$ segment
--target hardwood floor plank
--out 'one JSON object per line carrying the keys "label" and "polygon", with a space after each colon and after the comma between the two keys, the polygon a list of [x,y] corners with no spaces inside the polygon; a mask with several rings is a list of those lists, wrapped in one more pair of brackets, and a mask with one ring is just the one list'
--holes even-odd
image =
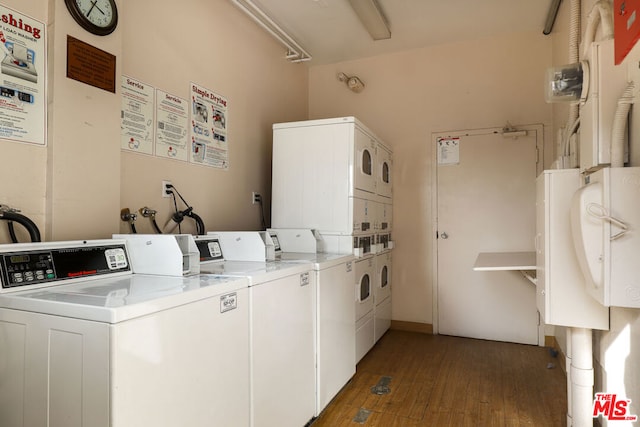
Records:
{"label": "hardwood floor plank", "polygon": [[[442,426],[469,427],[541,426],[552,427],[566,425],[566,378],[560,368],[548,369],[552,357],[545,348],[540,347],[392,330],[385,335],[358,365],[356,374],[313,424],[313,427],[359,426],[404,427]],[[377,385],[382,377],[390,377],[388,394],[373,394],[370,389]],[[361,407],[372,411],[364,424],[353,421]]]}

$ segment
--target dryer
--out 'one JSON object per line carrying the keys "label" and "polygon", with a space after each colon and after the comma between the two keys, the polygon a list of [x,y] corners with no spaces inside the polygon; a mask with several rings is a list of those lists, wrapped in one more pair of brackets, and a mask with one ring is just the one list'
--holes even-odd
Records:
{"label": "dryer", "polygon": [[375,255],[375,266],[374,293],[373,297],[374,301],[374,337],[376,343],[390,327],[391,323],[391,274],[392,258],[390,249]]}
{"label": "dryer", "polygon": [[373,256],[368,258],[358,259],[355,263],[355,294],[356,300],[355,304],[356,318],[356,356],[355,363],[359,362],[364,356],[373,346],[375,342],[374,335],[374,304],[373,285],[375,273],[374,260]]}
{"label": "dryer", "polygon": [[[250,411],[251,425],[255,427],[300,427],[309,422],[315,415],[315,349],[314,345],[316,277],[311,262],[286,263],[266,260],[265,246],[272,246],[264,232],[214,232],[206,236],[196,236],[196,243],[201,255],[200,273],[248,278],[249,284],[250,350],[251,398]],[[253,258],[262,252],[264,261],[242,261],[242,252]],[[227,251],[234,254],[235,261],[225,260],[224,255]]]}
{"label": "dryer", "polygon": [[276,259],[285,262],[295,262],[306,261],[311,262],[316,276],[316,328],[315,332],[316,364],[316,415],[317,417],[355,373],[355,313],[353,287],[355,280],[355,273],[353,267],[355,257],[350,254],[339,254],[319,253],[323,246],[322,237],[310,229],[267,229],[275,247]]}
{"label": "dryer", "polygon": [[249,425],[249,396],[248,351],[249,333],[248,284],[247,279],[207,276],[174,277],[132,274],[126,243],[122,240],[83,241],[0,245],[0,377],[0,426],[53,427],[85,426],[100,427],[151,426],[176,426]]}

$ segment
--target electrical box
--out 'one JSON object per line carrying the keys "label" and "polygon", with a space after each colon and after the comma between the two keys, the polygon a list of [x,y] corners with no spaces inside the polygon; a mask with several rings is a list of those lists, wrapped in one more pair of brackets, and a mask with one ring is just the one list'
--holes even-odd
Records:
{"label": "electrical box", "polygon": [[585,288],[584,279],[574,251],[570,220],[571,198],[580,187],[581,179],[578,169],[546,170],[536,180],[536,302],[538,310],[545,324],[572,327],[605,330],[609,330],[609,310],[590,296]]}
{"label": "electrical box", "polygon": [[593,42],[586,59],[589,69],[589,84],[586,99],[580,104],[580,169],[584,171],[591,171],[610,163],[611,138],[612,134],[613,122],[618,100],[623,93],[627,84],[627,68],[614,65],[614,40],[609,40]]}
{"label": "electrical box", "polygon": [[638,259],[640,252],[640,166],[627,168],[603,168],[584,178],[584,185],[573,196],[571,210],[571,222],[574,244],[579,265],[586,280],[586,291],[601,304],[605,306],[640,308],[640,263]]}
{"label": "electrical box", "polygon": [[618,65],[623,61],[626,56],[632,49],[640,37],[640,16],[637,15],[640,11],[640,0],[614,0],[614,11],[613,15],[614,23],[615,53],[615,64]]}

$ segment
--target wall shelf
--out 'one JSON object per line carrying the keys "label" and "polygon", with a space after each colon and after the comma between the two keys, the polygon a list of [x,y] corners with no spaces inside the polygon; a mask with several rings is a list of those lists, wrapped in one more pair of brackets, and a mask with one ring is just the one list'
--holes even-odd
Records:
{"label": "wall shelf", "polygon": [[529,252],[493,252],[479,253],[473,268],[474,271],[520,271],[524,277],[534,284],[536,284],[536,253],[533,251]]}

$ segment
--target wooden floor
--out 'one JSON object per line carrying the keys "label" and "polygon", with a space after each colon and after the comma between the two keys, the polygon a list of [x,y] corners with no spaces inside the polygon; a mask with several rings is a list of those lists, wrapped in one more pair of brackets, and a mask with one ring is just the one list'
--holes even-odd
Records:
{"label": "wooden floor", "polygon": [[[311,426],[378,426],[382,427],[443,426],[538,426],[543,427],[566,426],[566,377],[557,360],[553,358],[547,348],[445,336],[391,330],[385,334],[375,347],[358,364],[356,374]],[[371,389],[379,383],[382,377],[391,377],[381,382],[389,381],[389,394],[375,395]]]}

